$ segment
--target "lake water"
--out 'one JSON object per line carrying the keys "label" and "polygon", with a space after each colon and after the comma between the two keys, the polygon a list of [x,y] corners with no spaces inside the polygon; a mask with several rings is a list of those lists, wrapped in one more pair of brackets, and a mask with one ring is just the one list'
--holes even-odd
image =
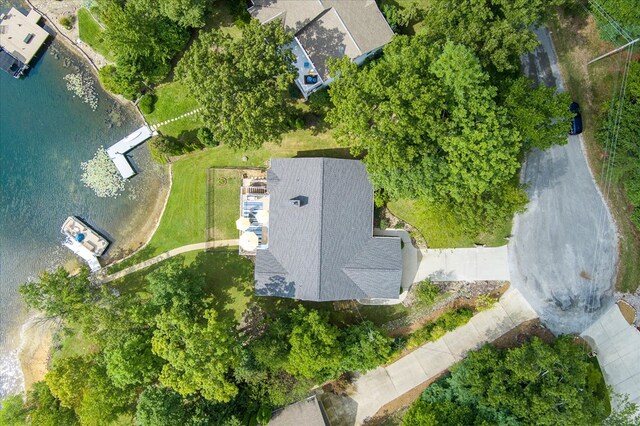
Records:
{"label": "lake water", "polygon": [[[23,385],[17,357],[17,349],[20,344],[20,325],[28,318],[17,291],[19,284],[37,276],[39,271],[73,261],[73,256],[62,244],[61,225],[68,215],[78,215],[110,236],[114,243],[110,251],[116,253],[137,235],[136,231],[145,221],[167,180],[166,170],[150,160],[146,145],[133,151],[131,157],[140,173],[128,182],[126,192],[115,199],[98,197],[81,183],[81,162],[91,159],[101,145],[108,147],[141,125],[141,120],[132,109],[126,109],[116,103],[96,86],[99,102],[96,112],[67,90],[63,76],[83,70],[81,61],[58,42],[54,42],[25,78],[17,80],[0,70],[0,396],[21,390]],[[0,2],[0,11],[6,11],[8,2]]]}

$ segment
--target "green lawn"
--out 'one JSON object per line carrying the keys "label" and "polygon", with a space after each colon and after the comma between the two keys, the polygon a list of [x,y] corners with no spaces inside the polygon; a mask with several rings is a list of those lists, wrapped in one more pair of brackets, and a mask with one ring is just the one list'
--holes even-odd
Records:
{"label": "green lawn", "polygon": [[240,205],[239,189],[242,183],[242,171],[234,169],[212,169],[212,177],[209,190],[211,203],[210,214],[210,221],[207,225],[209,232],[210,238],[214,240],[238,239],[238,232],[235,226],[235,220],[239,217]]}
{"label": "green lawn", "polygon": [[[196,100],[189,96],[189,90],[180,82],[176,81],[158,86],[155,90],[157,99],[154,110],[151,114],[146,114],[145,118],[150,125],[156,124],[163,121],[174,118],[198,108],[199,106]],[[202,126],[201,120],[196,114],[163,126],[159,129],[162,134],[180,139]]]}
{"label": "green lawn", "polygon": [[471,247],[475,244],[485,244],[491,247],[501,246],[507,243],[505,237],[510,236],[512,221],[505,223],[492,232],[479,235],[475,237],[467,235],[451,213],[442,206],[414,200],[399,200],[388,203],[388,208],[394,215],[403,220],[418,230],[425,239],[429,248],[442,248]]}
{"label": "green lawn", "polygon": [[109,49],[105,43],[103,35],[103,31],[99,24],[87,9],[82,8],[78,10],[78,20],[79,38],[94,50],[102,55],[107,59],[114,62],[114,58]]}
{"label": "green lawn", "polygon": [[[135,256],[110,268],[109,274],[180,246],[204,241],[206,228],[206,170],[210,167],[238,166],[243,167],[265,167],[269,158],[286,157],[334,157],[343,158],[348,157],[348,150],[339,148],[328,133],[315,135],[309,130],[301,130],[288,133],[280,145],[267,144],[261,149],[246,151],[236,151],[224,146],[210,148],[192,153],[172,164],[172,187],[167,205],[159,226],[146,248]],[[234,226],[238,210],[238,198],[234,200],[232,205],[223,200],[231,199],[232,186],[230,184],[228,197],[221,197],[222,206],[216,206],[216,210],[234,211],[224,215],[234,221],[224,229]],[[238,184],[235,188],[237,198],[240,190]],[[249,161],[242,161],[243,156],[247,157]]]}

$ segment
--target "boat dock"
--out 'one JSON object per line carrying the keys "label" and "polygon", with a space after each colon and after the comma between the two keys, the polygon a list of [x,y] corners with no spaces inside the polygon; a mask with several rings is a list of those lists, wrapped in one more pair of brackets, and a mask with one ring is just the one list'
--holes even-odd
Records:
{"label": "boat dock", "polygon": [[127,153],[153,136],[153,131],[147,126],[143,126],[107,149],[107,152],[123,178],[127,179],[135,175],[136,173],[126,156]]}
{"label": "boat dock", "polygon": [[63,244],[87,263],[93,272],[100,270],[102,268],[97,258],[102,255],[109,246],[109,242],[97,232],[91,228],[81,220],[74,216],[69,216],[65,221],[61,229],[62,234],[66,237]]}
{"label": "boat dock", "polygon": [[29,67],[29,65],[49,36],[49,34],[40,24],[42,16],[33,9],[26,16],[14,7],[6,14],[0,15],[0,68],[16,78],[19,78]]}

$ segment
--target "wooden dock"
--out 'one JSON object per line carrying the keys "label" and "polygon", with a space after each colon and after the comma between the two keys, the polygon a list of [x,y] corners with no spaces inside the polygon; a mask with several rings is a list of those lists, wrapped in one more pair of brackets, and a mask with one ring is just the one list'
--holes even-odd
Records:
{"label": "wooden dock", "polygon": [[135,175],[136,173],[126,156],[127,153],[153,136],[153,132],[149,127],[145,125],[132,133],[107,149],[107,153],[114,163],[123,178],[127,179]]}

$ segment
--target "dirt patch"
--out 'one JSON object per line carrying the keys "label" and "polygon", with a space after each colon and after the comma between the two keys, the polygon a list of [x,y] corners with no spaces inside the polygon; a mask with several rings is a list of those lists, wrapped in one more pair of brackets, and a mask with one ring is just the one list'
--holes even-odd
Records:
{"label": "dirt patch", "polygon": [[50,321],[45,321],[40,317],[34,317],[23,325],[21,333],[21,343],[19,351],[19,357],[24,378],[25,388],[28,391],[33,384],[44,379],[44,377],[48,370],[53,332],[55,328],[55,324]]}

